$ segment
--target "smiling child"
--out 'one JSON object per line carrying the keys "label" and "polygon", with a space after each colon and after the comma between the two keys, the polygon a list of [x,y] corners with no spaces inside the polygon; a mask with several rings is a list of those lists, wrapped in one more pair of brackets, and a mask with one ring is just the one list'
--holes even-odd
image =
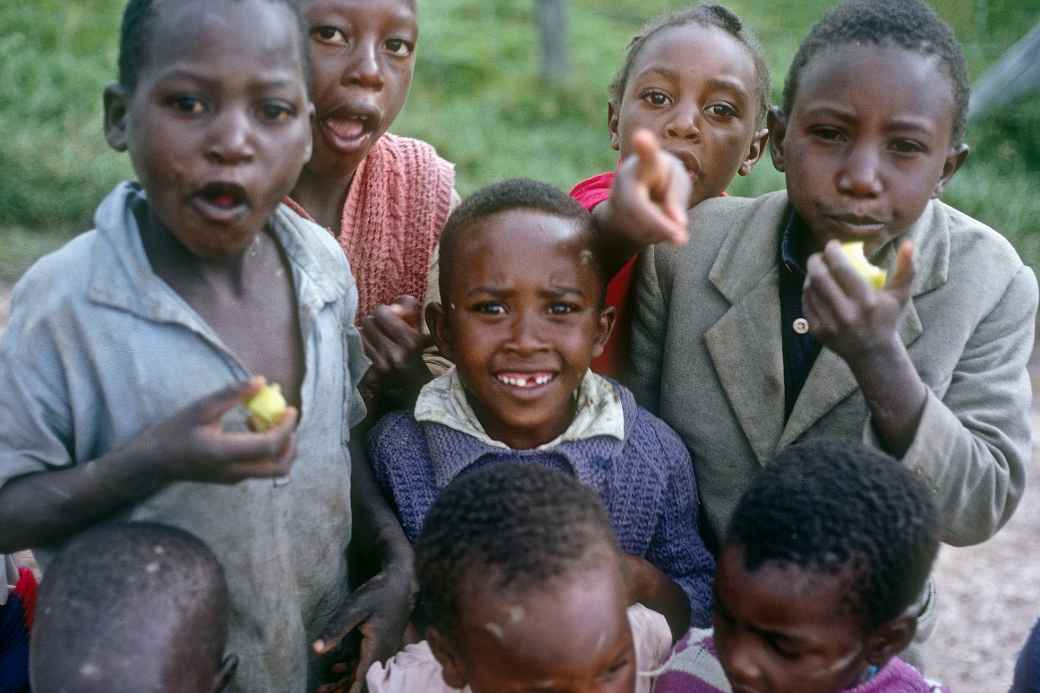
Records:
{"label": "smiling child", "polygon": [[[302,18],[291,0],[131,0],[124,12],[117,83],[105,90],[105,134],[115,150],[128,151],[140,183],[122,183],[100,204],[95,228],[35,264],[14,290],[10,323],[0,345],[0,552],[32,547],[45,569],[58,546],[78,531],[114,517],[151,520],[182,527],[206,541],[224,565],[230,589],[230,644],[242,659],[234,687],[250,691],[306,691],[317,686],[321,663],[309,646],[354,603],[347,579],[346,549],[352,533],[350,430],[365,414],[357,387],[366,362],[353,324],[358,295],[342,252],[327,232],[280,205],[311,153],[311,106],[306,89],[307,57]],[[262,387],[261,374],[279,383],[291,406],[279,424],[264,433],[247,431],[243,403]],[[407,574],[371,591],[402,611],[411,592]],[[361,496],[357,511],[367,518],[386,517],[391,539],[396,522],[378,493]],[[398,526],[396,535],[408,566],[411,552]]]}
{"label": "smiling child", "polygon": [[895,656],[909,643],[917,626],[911,608],[926,582],[939,547],[940,519],[928,484],[882,452],[836,440],[819,440],[786,448],[756,479],[736,508],[721,552],[715,586],[714,630],[693,630],[685,637],[655,683],[655,693],[840,693],[938,693],[944,689]]}
{"label": "smiling child", "polygon": [[597,490],[609,512],[631,572],[633,599],[664,613],[676,633],[684,632],[683,622],[707,622],[713,564],[697,533],[697,491],[687,451],[671,430],[636,405],[628,390],[589,371],[589,364],[609,335],[614,310],[602,305],[603,273],[594,250],[591,218],[577,203],[550,186],[521,179],[492,185],[471,196],[451,216],[441,239],[440,256],[455,269],[440,276],[442,302],[428,307],[428,319],[441,350],[457,367],[424,387],[413,411],[392,413],[380,421],[369,440],[370,458],[380,481],[394,501],[406,535],[414,541],[420,533],[432,503],[454,478],[489,464],[535,463],[566,471]]}
{"label": "smiling child", "polygon": [[651,682],[646,673],[660,664],[670,651],[671,637],[663,617],[640,605],[629,607],[624,561],[610,526],[611,520],[596,493],[569,475],[534,465],[498,465],[464,475],[448,486],[433,507],[416,549],[421,606],[426,617],[428,641],[409,646],[384,666],[376,665],[369,671],[368,686],[371,693],[497,693],[599,691],[606,693],[647,693]]}
{"label": "smiling child", "polygon": [[[774,164],[786,174],[786,190],[754,199],[709,199],[690,212],[691,243],[684,248],[652,247],[641,259],[633,337],[633,390],[641,402],[675,428],[692,453],[711,535],[720,536],[738,500],[775,452],[798,440],[828,435],[860,441],[887,451],[928,482],[940,503],[944,541],[958,546],[985,541],[1009,519],[1021,497],[1030,449],[1030,383],[1025,364],[1032,348],[1037,299],[1036,279],[1001,235],[937,199],[967,155],[963,141],[968,89],[963,54],[949,27],[925,3],[905,0],[854,1],[830,11],[809,33],[789,69],[783,106],[769,116]],[[839,242],[861,240],[874,263],[889,270],[887,286],[876,290],[860,278],[842,253]]]}
{"label": "smiling child", "polygon": [[[759,41],[734,13],[719,5],[701,5],[651,20],[629,44],[623,65],[610,86],[608,125],[612,145],[622,162],[636,153],[635,133],[641,129],[653,133],[666,151],[679,158],[693,185],[688,207],[723,194],[735,175],[747,175],[764,152],[768,132],[764,127],[769,106],[770,76]],[[619,375],[629,358],[632,284],[636,248],[622,248],[620,261],[625,263],[608,284],[606,302],[617,310],[616,327],[601,356],[593,361],[593,370],[608,375]],[[610,171],[580,182],[570,194],[590,211],[607,199],[616,174]]]}

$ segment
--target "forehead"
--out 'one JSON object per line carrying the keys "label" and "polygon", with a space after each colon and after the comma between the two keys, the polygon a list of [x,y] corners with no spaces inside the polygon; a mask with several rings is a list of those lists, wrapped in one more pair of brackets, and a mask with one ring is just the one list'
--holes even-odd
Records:
{"label": "forehead", "polygon": [[792,115],[814,108],[833,108],[857,117],[888,121],[901,120],[914,121],[948,131],[952,129],[954,100],[952,80],[943,69],[939,58],[897,47],[880,47],[872,45],[849,45],[824,50],[803,68],[792,108]]}
{"label": "forehead", "polygon": [[550,268],[555,272],[569,269],[575,275],[591,272],[595,265],[591,245],[591,234],[582,228],[576,220],[560,217],[540,210],[526,209],[512,209],[477,219],[462,228],[456,240],[457,268],[454,275],[462,282],[476,275],[521,270],[530,278],[536,277]]}
{"label": "forehead", "polygon": [[149,42],[147,64],[142,66],[143,71],[162,71],[178,64],[187,64],[214,70],[228,68],[241,75],[249,75],[271,70],[289,70],[303,74],[300,27],[287,4],[266,0],[189,0],[185,2],[172,2],[168,0],[157,5]]}
{"label": "forehead", "polygon": [[844,573],[831,574],[806,570],[791,564],[768,562],[751,571],[746,568],[743,549],[739,547],[729,546],[723,550],[718,566],[716,580],[717,599],[726,610],[743,622],[765,631],[777,631],[809,637],[819,628],[857,630],[860,620],[846,608],[846,597],[850,588],[850,578]]}
{"label": "forehead", "polygon": [[339,15],[349,17],[357,17],[362,16],[372,19],[385,19],[415,23],[417,12],[415,0],[311,0],[306,3],[305,10],[308,17],[320,17],[332,15]]}
{"label": "forehead", "polygon": [[612,659],[631,637],[624,584],[616,561],[601,559],[584,569],[554,579],[543,585],[522,591],[490,589],[484,586],[463,592],[468,595],[461,607],[460,644],[465,650],[464,656],[483,665],[492,661],[502,683],[547,682],[581,679],[596,675],[604,665],[603,658]]}
{"label": "forehead", "polygon": [[755,62],[748,48],[735,37],[718,27],[696,23],[662,29],[648,38],[633,60],[630,75],[630,82],[649,71],[663,68],[682,75],[728,81],[732,81],[750,94],[755,92],[757,83]]}

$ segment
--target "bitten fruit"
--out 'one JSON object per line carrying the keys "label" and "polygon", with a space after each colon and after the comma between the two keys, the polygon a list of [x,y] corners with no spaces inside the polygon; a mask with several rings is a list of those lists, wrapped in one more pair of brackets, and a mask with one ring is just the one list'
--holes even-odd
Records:
{"label": "bitten fruit", "polygon": [[270,384],[263,387],[246,403],[246,407],[250,414],[249,421],[254,430],[258,432],[263,432],[278,424],[285,412],[287,404],[278,384]]}
{"label": "bitten fruit", "polygon": [[858,274],[876,289],[880,289],[884,287],[887,275],[886,271],[871,264],[865,255],[863,242],[859,241],[842,243],[841,249]]}

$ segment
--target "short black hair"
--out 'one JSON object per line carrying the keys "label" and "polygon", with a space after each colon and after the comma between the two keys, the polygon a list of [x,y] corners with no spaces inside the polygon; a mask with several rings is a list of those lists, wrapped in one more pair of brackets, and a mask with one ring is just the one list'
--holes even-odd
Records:
{"label": "short black hair", "polygon": [[144,680],[151,664],[158,671],[183,670],[204,674],[212,661],[211,675],[219,669],[227,639],[228,590],[223,571],[214,554],[200,539],[182,530],[153,523],[120,523],[95,527],[70,540],[46,571],[41,587],[31,643],[32,690],[46,691],[121,690],[151,691],[156,682]]}
{"label": "short black hair", "polygon": [[854,441],[819,439],[785,448],[760,473],[739,502],[731,520],[725,545],[742,547],[747,571],[754,571],[766,563],[785,564],[813,573],[849,576],[851,582],[845,602],[851,613],[862,616],[871,629],[901,615],[922,593],[939,547],[940,518],[932,493],[924,481],[890,456]]}
{"label": "short black hair", "polygon": [[545,588],[547,582],[596,563],[590,559],[606,548],[613,559],[619,550],[606,510],[596,492],[573,477],[535,463],[496,463],[464,474],[445,489],[431,509],[416,547],[417,572],[422,610],[427,622],[449,637],[454,636],[465,595],[477,576],[491,584],[493,589],[518,593]]}
{"label": "short black hair", "polygon": [[770,73],[761,42],[753,31],[746,27],[740,17],[726,7],[716,4],[700,4],[691,8],[662,15],[650,20],[631,40],[627,47],[624,62],[610,84],[610,103],[616,108],[620,107],[633,64],[637,56],[650,38],[666,29],[694,24],[721,29],[745,47],[753,60],[756,72],[757,112],[756,123],[761,127],[765,123],[770,103],[771,82]]}
{"label": "short black hair", "polygon": [[938,59],[951,80],[954,102],[952,145],[959,145],[965,134],[970,93],[966,64],[963,50],[950,26],[923,0],[848,0],[829,11],[812,28],[801,44],[788,71],[783,93],[783,111],[791,114],[798,87],[800,75],[808,64],[822,52],[853,43],[882,47],[896,47]]}
{"label": "short black hair", "polygon": [[600,281],[601,294],[607,280],[596,246],[591,215],[574,199],[551,185],[525,178],[517,178],[498,182],[479,189],[460,204],[449,216],[442,231],[439,243],[440,289],[442,301],[447,301],[452,275],[458,270],[455,257],[460,239],[468,231],[473,230],[477,222],[502,212],[518,209],[536,210],[571,221],[582,236],[587,239],[596,274]]}
{"label": "short black hair", "polygon": [[[153,41],[153,32],[158,9],[164,0],[128,0],[122,18],[118,62],[118,79],[121,86],[131,93],[135,90],[141,72],[147,58],[147,48]],[[310,80],[310,61],[307,38],[309,34],[301,3],[297,0],[267,0],[287,7],[298,25],[300,34],[298,43],[301,51],[301,62],[306,80]]]}

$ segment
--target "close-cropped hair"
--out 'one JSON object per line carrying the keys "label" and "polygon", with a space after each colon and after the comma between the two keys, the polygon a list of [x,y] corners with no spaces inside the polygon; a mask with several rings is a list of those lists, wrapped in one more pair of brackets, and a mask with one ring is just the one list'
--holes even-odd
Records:
{"label": "close-cropped hair", "polygon": [[[140,74],[147,63],[148,48],[155,40],[163,38],[154,36],[155,21],[162,5],[171,0],[128,0],[123,14],[121,26],[118,62],[118,80],[120,85],[131,93],[135,90]],[[301,62],[308,82],[310,77],[310,62],[307,37],[309,32],[300,0],[266,0],[287,7],[298,26],[300,33],[299,45],[301,52]],[[205,0],[212,3],[217,0]],[[240,0],[223,0],[231,2]]]}
{"label": "close-cropped hair", "polygon": [[899,48],[937,58],[951,82],[954,103],[952,145],[960,145],[965,134],[970,93],[965,57],[961,46],[950,26],[923,0],[849,0],[829,11],[812,28],[801,44],[790,66],[783,91],[783,111],[790,115],[795,99],[800,77],[806,66],[827,50],[853,44]]}
{"label": "close-cropped hair", "polygon": [[141,682],[139,668],[152,657],[171,665],[199,667],[198,657],[215,657],[214,667],[220,661],[227,636],[228,589],[222,567],[210,549],[197,537],[180,529],[152,523],[119,523],[92,528],[70,540],[48,568],[39,591],[38,607],[31,641],[34,685],[43,691],[73,690],[67,682],[91,675],[83,669],[90,666],[93,676],[113,686],[108,690],[130,690],[121,686]]}
{"label": "close-cropped hair", "polygon": [[533,463],[501,463],[467,473],[448,486],[433,505],[416,546],[417,573],[423,613],[429,624],[450,637],[455,633],[464,596],[478,579],[491,590],[521,594],[546,589],[554,579],[597,565],[595,557],[606,554],[613,559],[618,549],[607,512],[595,491],[569,475]]}
{"label": "close-cropped hair", "polygon": [[756,34],[744,25],[743,21],[733,12],[724,6],[715,4],[700,4],[691,8],[662,15],[649,21],[631,40],[626,50],[624,61],[609,86],[610,101],[616,108],[620,107],[635,59],[650,38],[666,29],[696,24],[705,27],[714,27],[724,31],[745,47],[754,61],[757,81],[756,88],[757,113],[756,122],[760,128],[765,124],[770,104],[771,78],[763,47]]}
{"label": "close-cropped hair", "polygon": [[602,285],[606,284],[607,279],[595,247],[595,237],[591,215],[575,200],[555,187],[538,181],[524,178],[517,178],[498,182],[480,189],[464,200],[449,216],[442,231],[439,244],[439,262],[442,269],[439,275],[441,296],[443,300],[447,300],[449,285],[456,266],[454,259],[460,238],[466,234],[473,232],[480,221],[503,212],[522,209],[535,210],[573,222],[578,230],[588,239],[590,254],[594,262],[594,267]]}
{"label": "close-cropped hair", "polygon": [[790,566],[806,572],[847,577],[850,581],[844,603],[851,613],[861,616],[870,628],[900,616],[922,593],[939,548],[940,518],[932,493],[923,480],[888,455],[855,442],[820,439],[785,448],[762,471],[736,506],[724,544],[742,548],[747,571],[754,572],[767,563]]}

